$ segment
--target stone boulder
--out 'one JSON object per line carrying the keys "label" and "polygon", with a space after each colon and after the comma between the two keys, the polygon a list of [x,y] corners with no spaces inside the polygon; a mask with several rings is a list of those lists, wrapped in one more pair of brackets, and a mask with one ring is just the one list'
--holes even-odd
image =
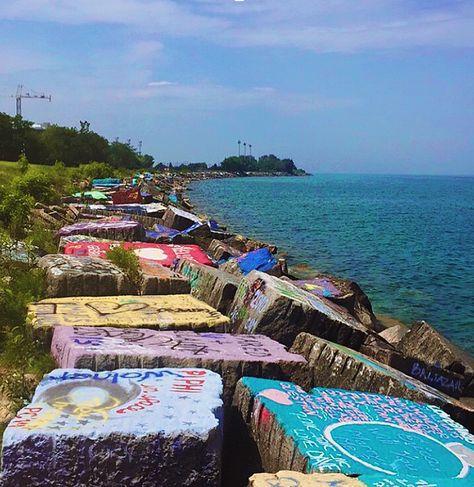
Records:
{"label": "stone boulder", "polygon": [[142,240],[145,236],[145,229],[141,223],[135,221],[116,219],[111,219],[107,220],[99,220],[87,222],[82,222],[62,227],[57,233],[61,237],[73,235],[88,235],[101,238],[123,241],[137,241]]}
{"label": "stone boulder", "polygon": [[104,372],[95,372],[85,369],[57,369],[46,375],[38,387],[30,404],[19,411],[4,432],[2,455],[2,487],[87,486],[119,487],[136,485],[155,487],[178,485],[220,487],[222,441],[222,382],[218,375],[204,369],[176,369],[164,368],[151,370],[135,369],[122,369]]}
{"label": "stone boulder", "polygon": [[190,282],[191,294],[197,298],[205,302],[225,315],[228,315],[238,287],[241,279],[236,276],[212,267],[198,264],[187,260],[183,260],[178,265],[177,272],[184,276]]}
{"label": "stone boulder", "polygon": [[362,324],[358,322],[342,308],[327,300],[308,293],[290,283],[258,271],[253,271],[241,281],[231,309],[232,332],[237,333],[256,333],[266,335],[288,346],[292,344],[298,333],[305,331],[329,340],[349,346],[356,349],[363,343],[369,332]]}
{"label": "stone boulder", "polygon": [[232,257],[237,257],[243,254],[242,252],[219,240],[213,239],[210,244],[208,249],[208,253],[217,261],[226,260]]}
{"label": "stone boulder", "polygon": [[170,228],[173,228],[180,231],[184,230],[188,228],[196,223],[201,223],[201,220],[195,215],[191,213],[169,205],[163,216],[163,225]]}
{"label": "stone boulder", "polygon": [[125,294],[131,294],[137,290],[123,271],[110,262],[99,258],[89,257],[75,257],[70,255],[50,254],[39,259],[38,266],[46,271],[46,297],[99,296],[105,296]]}

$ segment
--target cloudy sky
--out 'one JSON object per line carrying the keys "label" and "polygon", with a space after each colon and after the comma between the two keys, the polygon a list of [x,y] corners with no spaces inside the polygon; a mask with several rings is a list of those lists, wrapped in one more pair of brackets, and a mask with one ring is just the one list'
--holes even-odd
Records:
{"label": "cloudy sky", "polygon": [[368,172],[433,174],[474,174],[474,0],[19,0],[0,0],[0,111],[14,114],[14,99],[8,97],[20,82],[28,89],[53,95],[52,103],[36,100],[23,100],[24,118],[73,126],[86,119],[95,130],[112,139],[143,141],[143,149],[161,161],[206,161],[212,164],[237,151],[237,138],[252,144],[254,154],[272,153],[293,158],[301,166],[315,172]]}

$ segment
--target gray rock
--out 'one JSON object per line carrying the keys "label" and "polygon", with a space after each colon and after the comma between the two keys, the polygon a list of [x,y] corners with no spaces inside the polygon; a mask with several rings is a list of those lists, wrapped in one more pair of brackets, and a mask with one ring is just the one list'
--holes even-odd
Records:
{"label": "gray rock", "polygon": [[210,244],[208,250],[209,254],[217,261],[224,259],[226,260],[232,257],[237,257],[243,254],[242,252],[219,240],[213,239]]}
{"label": "gray rock", "polygon": [[223,314],[228,315],[238,287],[241,279],[233,275],[212,267],[198,264],[185,260],[180,262],[177,271],[184,276],[190,281],[191,290],[191,294],[200,300],[205,302]]}
{"label": "gray rock", "polygon": [[163,216],[163,225],[170,228],[173,228],[180,231],[184,230],[188,228],[201,220],[195,215],[175,207],[169,206]]}
{"label": "gray rock", "polygon": [[397,325],[390,327],[379,333],[379,336],[385,340],[392,345],[397,345],[400,341],[406,334],[408,331],[408,327],[401,325]]}

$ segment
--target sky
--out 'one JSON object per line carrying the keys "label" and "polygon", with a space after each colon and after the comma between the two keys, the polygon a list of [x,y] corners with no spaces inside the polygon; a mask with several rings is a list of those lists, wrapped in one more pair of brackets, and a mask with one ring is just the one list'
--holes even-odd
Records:
{"label": "sky", "polygon": [[0,0],[0,111],[14,115],[16,86],[21,83],[29,92],[52,94],[52,101],[23,99],[23,117],[33,121],[79,127],[79,120],[89,120],[92,129],[111,139],[143,143],[143,151],[164,162],[217,162],[238,152],[237,139],[252,145],[254,156],[271,153],[293,158],[296,164],[312,172],[341,172],[474,175],[474,0],[24,0]]}

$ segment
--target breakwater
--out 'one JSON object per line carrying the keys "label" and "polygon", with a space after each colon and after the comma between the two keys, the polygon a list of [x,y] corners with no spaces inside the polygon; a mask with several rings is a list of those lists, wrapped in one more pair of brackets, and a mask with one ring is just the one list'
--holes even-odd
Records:
{"label": "breakwater", "polygon": [[36,260],[47,277],[47,297],[29,305],[27,326],[37,345],[49,350],[57,365],[42,380],[29,404],[19,410],[3,433],[1,486],[105,486],[142,485],[150,487],[244,487],[248,485],[340,485],[374,487],[421,485],[436,487],[472,485],[474,474],[474,409],[469,405],[474,395],[474,358],[451,343],[426,322],[417,322],[409,331],[397,326],[383,331],[367,296],[357,283],[326,274],[302,280],[293,276],[273,245],[234,233],[217,222],[195,212],[185,192],[190,178],[167,173],[145,176],[131,180],[104,179],[91,183],[107,200],[97,204],[82,194],[65,198],[62,206],[37,205],[31,217],[55,230],[59,252]]}
{"label": "breakwater", "polygon": [[311,268],[352,279],[359,283],[370,298],[376,314],[392,316],[407,323],[427,318],[434,326],[461,346],[474,352],[474,302],[472,294],[474,287],[474,178],[362,175],[321,175],[303,178],[246,178],[192,183],[190,195],[198,208],[229,224],[233,230],[258,239],[269,240],[288,253],[289,265],[305,263],[305,269]]}

